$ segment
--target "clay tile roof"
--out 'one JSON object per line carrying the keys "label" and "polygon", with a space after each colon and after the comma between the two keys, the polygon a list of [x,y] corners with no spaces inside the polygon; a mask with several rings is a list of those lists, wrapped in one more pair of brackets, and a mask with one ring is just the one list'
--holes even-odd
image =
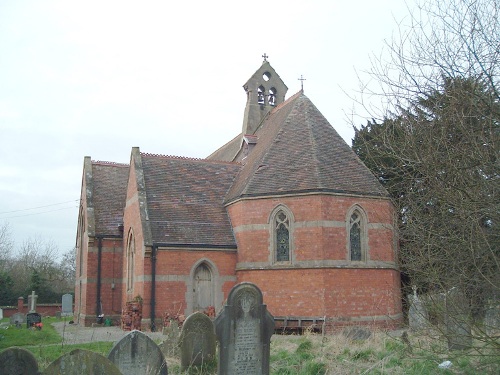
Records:
{"label": "clay tile roof", "polygon": [[146,194],[149,221],[153,242],[164,246],[173,245],[183,245],[228,248],[236,248],[236,244],[229,219],[223,203],[224,197],[241,167],[239,163],[219,162],[204,160],[141,154]]}
{"label": "clay tile roof", "polygon": [[299,92],[272,110],[256,132],[258,141],[226,197],[226,204],[239,198],[271,195],[316,192],[326,192],[375,196],[386,196],[387,192],[309,99],[303,93]]}
{"label": "clay tile roof", "polygon": [[128,180],[129,166],[125,164],[111,163],[107,162],[93,161],[92,166],[93,194],[93,200],[95,223],[95,231],[96,235],[122,235],[119,227],[123,222],[123,213],[126,197],[127,184]]}

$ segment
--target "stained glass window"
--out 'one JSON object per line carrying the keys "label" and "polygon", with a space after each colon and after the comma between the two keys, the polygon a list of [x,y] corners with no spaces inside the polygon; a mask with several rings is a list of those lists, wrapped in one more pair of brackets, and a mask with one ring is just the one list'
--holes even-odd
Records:
{"label": "stained glass window", "polygon": [[350,221],[350,256],[351,260],[356,261],[362,261],[361,233],[361,219],[358,213],[354,212],[351,216]]}
{"label": "stained glass window", "polygon": [[287,216],[283,212],[279,212],[276,216],[276,253],[276,261],[280,262],[283,261],[290,261],[290,248],[289,225],[289,221]]}

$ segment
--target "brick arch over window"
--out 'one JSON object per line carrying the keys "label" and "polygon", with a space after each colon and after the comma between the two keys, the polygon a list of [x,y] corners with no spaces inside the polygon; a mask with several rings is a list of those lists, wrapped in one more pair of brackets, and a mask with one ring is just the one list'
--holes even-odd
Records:
{"label": "brick arch over window", "polygon": [[135,236],[131,227],[127,236],[126,250],[127,268],[127,292],[133,294],[134,283],[135,279],[134,277],[135,269]]}
{"label": "brick arch over window", "polygon": [[270,261],[272,264],[277,263],[293,263],[294,256],[293,239],[294,219],[293,214],[289,208],[283,205],[279,205],[272,211],[269,217],[270,235]]}
{"label": "brick arch over window", "polygon": [[348,211],[346,217],[347,247],[347,253],[349,261],[366,261],[369,259],[368,248],[368,229],[367,231],[368,220],[366,212],[358,205],[353,205]]}

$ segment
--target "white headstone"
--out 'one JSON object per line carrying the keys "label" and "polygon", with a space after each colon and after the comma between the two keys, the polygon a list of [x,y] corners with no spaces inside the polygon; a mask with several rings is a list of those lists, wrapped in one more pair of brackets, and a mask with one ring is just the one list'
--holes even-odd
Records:
{"label": "white headstone", "polygon": [[72,316],[73,314],[73,296],[70,294],[64,294],[62,297],[62,311],[61,316]]}
{"label": "white headstone", "polygon": [[32,291],[32,294],[28,297],[32,297],[30,298],[30,302],[29,304],[30,308],[29,313],[35,313],[36,311],[36,305],[37,297],[38,297],[35,293],[35,291]]}
{"label": "white headstone", "polygon": [[0,320],[3,319],[3,309],[0,308]]}

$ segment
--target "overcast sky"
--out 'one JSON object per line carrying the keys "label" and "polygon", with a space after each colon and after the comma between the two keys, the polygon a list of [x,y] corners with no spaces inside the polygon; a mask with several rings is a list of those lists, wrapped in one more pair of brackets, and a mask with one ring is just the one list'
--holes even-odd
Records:
{"label": "overcast sky", "polygon": [[56,244],[61,253],[71,249],[75,243],[83,161],[84,155],[99,160],[129,163],[131,147],[138,146],[143,152],[204,158],[241,131],[246,95],[242,86],[262,63],[262,54],[267,53],[271,64],[289,88],[287,98],[300,90],[299,76],[304,75],[304,92],[350,145],[353,132],[347,119],[354,102],[348,97],[355,94],[359,86],[356,71],[369,69],[371,54],[380,55],[384,40],[390,39],[408,10],[402,0],[212,1],[89,1],[47,0],[41,1],[1,0],[0,5],[0,225],[7,222],[18,247],[29,238],[38,237]]}

